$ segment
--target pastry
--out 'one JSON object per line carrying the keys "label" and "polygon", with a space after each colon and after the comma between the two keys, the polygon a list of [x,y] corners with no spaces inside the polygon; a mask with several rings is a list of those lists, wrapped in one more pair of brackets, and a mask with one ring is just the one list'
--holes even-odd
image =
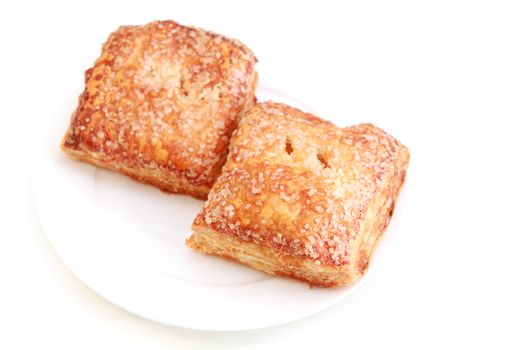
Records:
{"label": "pastry", "polygon": [[382,130],[370,124],[339,128],[327,121],[283,104],[267,102],[255,105],[244,115],[232,137],[227,161],[204,206],[192,225],[192,235],[187,241],[187,245],[205,253],[229,258],[273,275],[284,276],[300,280],[315,286],[332,287],[350,284],[365,273],[374,249],[392,216],[396,199],[403,184],[409,160],[409,150]]}
{"label": "pastry", "polygon": [[254,95],[257,79],[254,69],[256,59],[251,51],[238,41],[199,29],[183,26],[171,21],[158,21],[142,26],[123,26],[110,35],[93,67],[85,72],[85,89],[79,99],[79,103],[61,145],[64,152],[71,157],[105,168],[115,170],[139,181],[150,183],[164,191],[189,194],[198,198],[205,198],[219,173],[225,160],[230,137],[237,124],[237,120],[255,101]]}

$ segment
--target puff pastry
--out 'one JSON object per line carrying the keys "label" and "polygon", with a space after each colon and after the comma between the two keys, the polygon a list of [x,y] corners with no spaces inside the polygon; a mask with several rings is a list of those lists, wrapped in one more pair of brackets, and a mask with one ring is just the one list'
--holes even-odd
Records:
{"label": "puff pastry", "polygon": [[205,198],[225,162],[229,139],[240,115],[253,104],[257,77],[254,67],[256,59],[251,51],[238,41],[199,29],[182,26],[172,21],[160,21],[141,26],[124,26],[112,33],[103,47],[101,55],[92,68],[85,73],[85,88],[62,143],[62,150],[71,157],[123,173],[137,180],[155,185],[165,191],[190,194],[198,198]]}
{"label": "puff pastry", "polygon": [[331,123],[283,104],[268,102],[255,105],[242,119],[231,140],[227,161],[202,210],[196,218],[192,227],[193,234],[187,241],[188,245],[204,253],[230,258],[273,275],[285,276],[304,281],[314,286],[333,287],[352,283],[366,271],[375,246],[390,220],[397,197],[404,180],[409,160],[409,150],[382,130],[370,124],[363,124],[339,129]]}

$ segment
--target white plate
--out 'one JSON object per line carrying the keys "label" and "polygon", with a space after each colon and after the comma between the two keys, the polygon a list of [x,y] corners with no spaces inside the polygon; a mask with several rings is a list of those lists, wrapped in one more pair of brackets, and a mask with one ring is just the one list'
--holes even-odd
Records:
{"label": "white plate", "polygon": [[[59,142],[72,111],[69,106],[68,115],[62,116],[59,128],[50,135],[50,145],[38,159],[34,173],[34,186],[36,205],[42,226],[56,251],[71,271],[89,287],[111,302],[137,315],[174,326],[203,330],[230,331],[262,328],[290,322],[305,317],[328,307],[345,297],[362,283],[364,279],[349,287],[330,290],[309,287],[302,283],[268,275],[226,260],[202,255],[186,247],[185,240],[190,234],[190,224],[204,202],[186,196],[166,194],[151,186],[140,184],[121,175],[66,158],[59,149]],[[260,88],[258,100],[272,99],[309,110],[293,99],[266,88]],[[371,270],[375,269],[392,234],[394,219],[373,260]]]}

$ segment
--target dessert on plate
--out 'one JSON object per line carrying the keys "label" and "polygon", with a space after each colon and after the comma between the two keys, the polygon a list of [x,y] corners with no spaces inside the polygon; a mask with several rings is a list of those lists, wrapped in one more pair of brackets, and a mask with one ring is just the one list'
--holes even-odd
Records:
{"label": "dessert on plate", "polygon": [[85,87],[62,142],[61,147],[66,154],[73,158],[122,173],[134,179],[154,185],[164,191],[188,194],[198,198],[205,198],[218,175],[225,160],[230,137],[237,124],[238,118],[254,103],[257,75],[254,69],[256,59],[251,51],[240,42],[200,29],[180,25],[172,21],[156,21],[143,26],[123,26],[110,35],[93,67],[85,72]]}
{"label": "dessert on plate", "polygon": [[187,241],[188,245],[202,252],[232,259],[273,275],[284,276],[304,281],[315,286],[332,287],[350,284],[365,273],[375,246],[388,224],[393,212],[395,203],[404,180],[409,160],[409,150],[397,140],[372,124],[362,124],[340,129],[327,121],[280,103],[267,102],[257,104],[244,115],[232,137],[226,164],[209,194],[208,199],[192,226],[192,235]]}
{"label": "dessert on plate", "polygon": [[70,157],[119,172],[139,181],[151,184],[167,192],[187,194],[208,200],[192,224],[192,236],[186,240],[187,245],[201,252],[231,259],[273,275],[295,278],[315,286],[332,287],[350,284],[365,274],[374,250],[392,215],[409,164],[409,150],[396,139],[371,123],[339,128],[329,122],[281,103],[269,102],[255,104],[257,74],[254,68],[257,61],[251,50],[238,41],[196,28],[183,26],[171,21],[157,21],[141,26],[123,26],[110,35],[94,65],[85,73],[85,87],[60,147]]}

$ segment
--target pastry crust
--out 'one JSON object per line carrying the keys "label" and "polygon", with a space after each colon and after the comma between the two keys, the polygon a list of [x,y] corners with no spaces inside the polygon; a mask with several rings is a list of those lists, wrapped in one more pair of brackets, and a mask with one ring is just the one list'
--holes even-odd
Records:
{"label": "pastry crust", "polygon": [[394,204],[404,180],[409,160],[408,149],[382,130],[370,124],[363,124],[339,129],[331,123],[283,104],[268,102],[255,105],[242,119],[231,140],[227,161],[209,196],[208,200],[192,226],[193,234],[187,241],[187,245],[205,253],[227,257],[271,274],[295,278],[316,286],[331,287],[350,284],[363,275],[367,269],[374,247],[388,224],[394,209]]}
{"label": "pastry crust", "polygon": [[219,173],[225,160],[230,137],[241,114],[252,106],[257,79],[254,69],[256,59],[251,51],[238,41],[199,29],[182,26],[172,21],[160,21],[141,26],[125,26],[112,33],[103,47],[101,55],[85,76],[85,88],[61,146],[64,152],[74,158],[123,173],[139,181],[150,183],[165,191],[190,194],[198,198],[205,198]]}

